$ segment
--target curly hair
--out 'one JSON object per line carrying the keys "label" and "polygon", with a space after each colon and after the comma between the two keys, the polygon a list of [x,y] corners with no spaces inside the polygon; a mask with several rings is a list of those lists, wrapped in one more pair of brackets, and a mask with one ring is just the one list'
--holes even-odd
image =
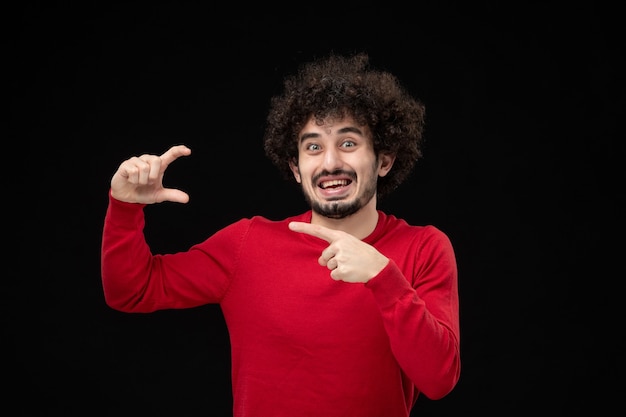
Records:
{"label": "curly hair", "polygon": [[377,189],[378,199],[396,189],[408,177],[416,162],[422,157],[423,135],[425,120],[425,109],[423,103],[409,94],[393,74],[371,68],[368,55],[364,53],[357,53],[350,56],[337,55],[333,53],[325,58],[302,65],[296,74],[285,78],[282,93],[271,98],[266,128],[263,140],[265,154],[287,179],[294,179],[288,162],[298,160],[298,134],[312,116],[321,125],[326,118],[342,119],[349,115],[360,125],[369,127],[372,133],[374,150],[377,156],[383,153],[394,154],[396,158],[391,171],[385,176],[379,178]]}

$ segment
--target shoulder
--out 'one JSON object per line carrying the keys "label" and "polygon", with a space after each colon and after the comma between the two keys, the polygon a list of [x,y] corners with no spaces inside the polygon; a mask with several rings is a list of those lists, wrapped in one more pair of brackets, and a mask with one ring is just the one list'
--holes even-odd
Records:
{"label": "shoulder", "polygon": [[274,232],[282,230],[288,230],[288,224],[292,221],[310,221],[311,216],[309,212],[299,214],[281,219],[271,219],[262,215],[256,215],[251,217],[243,218],[229,225],[225,229],[250,232],[250,231],[267,233],[268,232]]}
{"label": "shoulder", "polygon": [[310,211],[279,219],[271,219],[266,216],[260,215],[256,215],[249,218],[241,219],[240,222],[246,222],[257,225],[262,226],[270,226],[268,227],[279,226],[285,224],[287,224],[292,221],[297,221],[310,222],[311,218],[311,211]]}
{"label": "shoulder", "polygon": [[388,237],[397,240],[411,241],[422,245],[426,244],[440,246],[438,245],[450,246],[450,240],[447,234],[442,230],[436,226],[431,224],[417,225],[408,223],[407,221],[387,213],[379,212],[378,238]]}

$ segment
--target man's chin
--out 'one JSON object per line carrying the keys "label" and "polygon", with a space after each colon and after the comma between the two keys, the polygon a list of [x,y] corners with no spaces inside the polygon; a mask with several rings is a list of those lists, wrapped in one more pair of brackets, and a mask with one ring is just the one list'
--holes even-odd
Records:
{"label": "man's chin", "polygon": [[357,202],[350,202],[352,203],[334,201],[336,202],[329,202],[331,203],[321,204],[315,203],[311,205],[312,210],[318,214],[325,217],[333,219],[340,219],[345,218],[357,212],[361,207]]}

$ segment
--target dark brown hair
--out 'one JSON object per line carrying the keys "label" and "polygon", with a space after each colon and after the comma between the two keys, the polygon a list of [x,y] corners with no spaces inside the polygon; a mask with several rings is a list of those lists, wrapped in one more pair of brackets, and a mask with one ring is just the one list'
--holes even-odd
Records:
{"label": "dark brown hair", "polygon": [[312,115],[320,123],[328,117],[339,119],[349,115],[360,125],[367,125],[372,131],[375,154],[388,153],[396,155],[396,159],[390,172],[384,177],[379,178],[377,194],[379,198],[391,192],[407,178],[416,162],[422,155],[423,134],[425,119],[425,108],[419,100],[411,96],[401,85],[396,77],[388,72],[376,70],[370,67],[368,54],[360,53],[349,56],[330,55],[323,59],[310,62],[302,66],[295,75],[288,76],[284,81],[282,95],[272,96],[264,139],[264,149],[267,156],[279,169],[286,178],[294,179],[288,161],[298,161],[298,134]]}

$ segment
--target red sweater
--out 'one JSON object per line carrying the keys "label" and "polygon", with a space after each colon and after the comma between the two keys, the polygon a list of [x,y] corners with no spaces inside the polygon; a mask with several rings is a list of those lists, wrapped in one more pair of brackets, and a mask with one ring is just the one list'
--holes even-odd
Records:
{"label": "red sweater", "polygon": [[311,211],[276,222],[259,216],[234,222],[183,253],[153,255],[143,236],[144,218],[143,205],[124,203],[110,198],[104,225],[102,247],[102,280],[106,302],[111,308],[126,312],[152,312],[157,310],[187,308],[215,302],[221,306],[229,332],[232,352],[233,413],[235,417],[321,416],[408,417],[419,393],[436,400],[449,393],[458,381],[460,369],[457,267],[451,242],[443,232],[432,226],[410,226],[405,221],[379,211],[377,227],[364,241],[372,245],[392,261],[365,285],[332,280],[328,269],[319,265],[317,260],[327,243],[320,239],[287,229],[291,220],[310,222]]}

